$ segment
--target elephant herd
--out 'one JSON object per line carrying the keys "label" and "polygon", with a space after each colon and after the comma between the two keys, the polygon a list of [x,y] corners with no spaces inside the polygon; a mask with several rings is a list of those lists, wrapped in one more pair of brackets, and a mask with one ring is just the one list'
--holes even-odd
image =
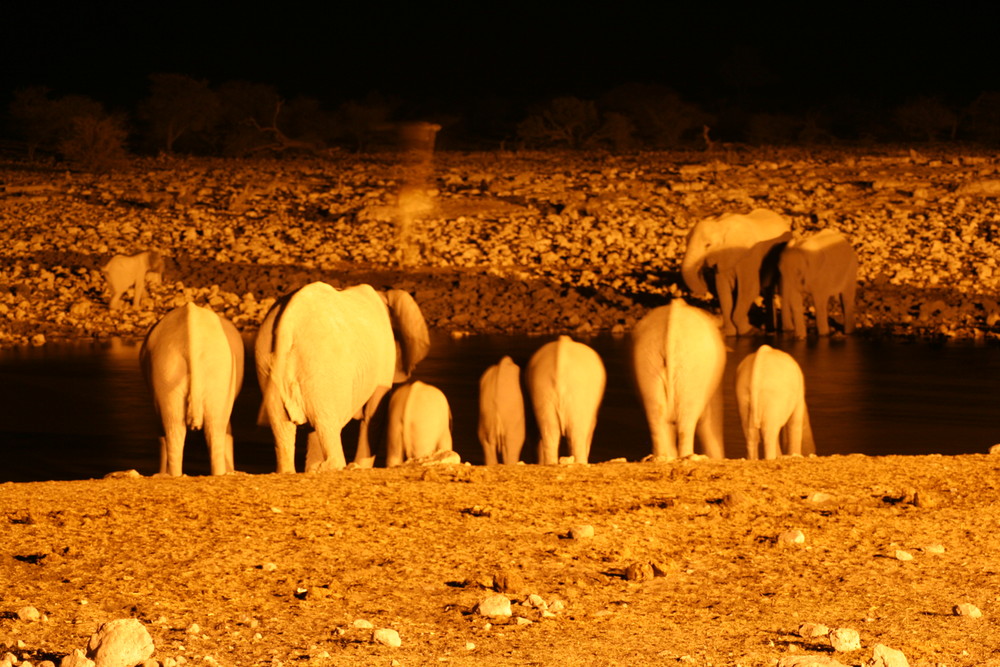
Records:
{"label": "elephant herd", "polygon": [[[448,454],[452,448],[450,407],[440,389],[418,381],[403,384],[430,349],[430,336],[419,307],[407,292],[360,285],[340,290],[318,281],[280,298],[266,314],[253,345],[262,402],[257,423],[269,425],[274,437],[278,472],[294,472],[296,427],[310,426],[305,457],[305,471],[340,469],[347,465],[340,432],[352,418],[362,421],[353,466],[369,468],[374,464],[370,426],[383,399],[389,391],[386,465]],[[746,215],[733,214],[702,220],[691,230],[681,272],[693,293],[698,294],[713,280],[722,310],[722,327],[715,316],[678,298],[649,311],[632,331],[631,366],[651,434],[653,456],[671,459],[693,455],[695,437],[708,457],[722,458],[722,378],[727,354],[723,335],[750,333],[748,310],[768,282],[776,283],[782,298],[782,325],[805,337],[804,295],[813,295],[819,334],[828,334],[827,301],[835,296],[842,300],[846,333],[852,330],[857,258],[848,242],[837,232],[825,230],[804,239],[793,239],[788,223],[771,211],[757,209]],[[140,362],[162,424],[160,474],[181,475],[184,440],[188,429],[204,429],[213,475],[234,471],[230,415],[243,378],[243,342],[234,325],[211,310],[189,303],[169,312],[149,330],[140,351]],[[538,463],[558,463],[561,440],[566,440],[572,460],[586,463],[606,382],[605,368],[596,350],[565,335],[538,348],[523,371],[507,355],[484,372],[480,378],[478,435],[487,464],[518,462],[526,438],[524,386],[539,429]],[[738,365],[736,381],[737,404],[747,442],[747,458],[774,458],[781,454],[808,454],[815,451],[805,403],[803,373],[791,355],[764,344]],[[118,298],[121,292],[108,276]]]}

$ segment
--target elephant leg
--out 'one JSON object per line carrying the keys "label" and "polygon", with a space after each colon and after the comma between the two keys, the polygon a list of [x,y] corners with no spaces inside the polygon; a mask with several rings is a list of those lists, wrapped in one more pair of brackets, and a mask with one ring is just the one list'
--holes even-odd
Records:
{"label": "elephant leg", "polygon": [[749,311],[760,291],[760,281],[758,273],[754,270],[741,273],[736,280],[737,300],[732,312],[732,321],[738,335],[746,335],[754,331],[749,321]]}
{"label": "elephant leg", "polygon": [[226,433],[226,469],[227,473],[231,473],[235,472],[234,459],[234,450],[231,424],[227,424]]}
{"label": "elephant leg", "polygon": [[697,424],[697,435],[701,445],[703,453],[711,459],[721,459],[725,457],[723,435],[724,413],[722,384],[721,383],[706,406],[706,407]]}
{"label": "elephant leg", "polygon": [[160,446],[160,463],[158,475],[168,475],[168,446],[166,436],[161,436],[158,438]]}
{"label": "elephant leg", "polygon": [[497,450],[499,449],[506,464],[508,456],[506,449],[506,443],[501,442],[499,446],[490,442],[485,442],[483,448],[485,465],[490,466],[498,464]]}
{"label": "elephant leg", "polygon": [[723,333],[727,336],[733,336],[737,335],[737,325],[734,319],[734,312],[733,293],[736,287],[734,276],[730,274],[726,274],[719,272],[716,276],[716,289],[718,296],[722,313],[723,323]]}
{"label": "elephant leg", "polygon": [[758,460],[760,448],[760,433],[759,429],[744,425],[744,433],[747,444],[747,458],[750,460]]}
{"label": "elephant leg", "polygon": [[373,467],[375,457],[372,453],[370,428],[372,421],[384,396],[389,391],[389,387],[377,387],[365,405],[363,409],[358,441],[354,462],[358,467],[367,468]]}
{"label": "elephant leg", "polygon": [[538,449],[538,462],[541,464],[554,464],[558,463],[558,458],[560,439],[561,435],[555,418],[548,419],[544,418],[539,420],[540,439]]}
{"label": "elephant leg", "polygon": [[856,283],[852,280],[844,289],[840,294],[840,298],[844,315],[844,330],[845,334],[852,334],[855,328],[855,306],[856,292],[857,288]]}
{"label": "elephant leg", "polygon": [[780,454],[779,440],[781,427],[766,422],[760,429],[764,447],[764,458],[768,460],[776,459]]}
{"label": "elephant leg", "polygon": [[816,293],[813,295],[816,314],[817,331],[820,336],[825,336],[830,334],[829,316],[829,309],[830,293]]}
{"label": "elephant leg", "polygon": [[589,452],[594,426],[592,422],[589,426],[580,426],[574,425],[568,429],[567,438],[571,455],[573,456],[576,463],[587,463],[589,459]]}
{"label": "elephant leg", "polygon": [[791,456],[802,456],[804,402],[800,401],[793,411],[791,416],[784,429],[787,439],[785,450],[785,454]]}
{"label": "elephant leg", "polygon": [[141,273],[136,279],[134,289],[134,296],[133,305],[134,309],[140,309],[145,293],[145,283],[143,275]]}
{"label": "elephant leg", "polygon": [[651,407],[647,406],[647,418],[652,440],[652,456],[673,459],[677,458],[676,430],[674,424],[668,423],[665,407],[657,405]]}
{"label": "elephant leg", "polygon": [[346,465],[346,460],[343,448],[340,428],[326,423],[318,424],[311,436],[315,438],[317,444],[307,448],[306,472],[320,472],[326,470],[342,470]]}
{"label": "elephant leg", "polygon": [[226,425],[218,423],[214,420],[206,419],[205,428],[205,436],[210,458],[211,475],[223,475],[230,471],[231,463],[230,438],[227,443],[227,430]]}
{"label": "elephant leg", "polygon": [[294,453],[296,430],[296,425],[285,417],[270,413],[269,419],[275,440],[275,446],[277,465],[276,472],[281,473],[295,473]]}
{"label": "elephant leg", "polygon": [[165,450],[166,466],[166,472],[172,476],[180,476],[182,472],[183,451],[187,430],[185,423],[180,419],[169,425],[165,425],[165,434],[161,451]]}

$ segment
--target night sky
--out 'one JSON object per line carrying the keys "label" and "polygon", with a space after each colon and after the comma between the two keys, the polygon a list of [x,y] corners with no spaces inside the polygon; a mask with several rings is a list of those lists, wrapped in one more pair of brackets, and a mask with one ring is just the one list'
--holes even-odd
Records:
{"label": "night sky", "polygon": [[548,3],[539,8],[526,3],[411,3],[403,11],[382,3],[308,5],[278,2],[260,6],[205,3],[199,10],[176,3],[74,2],[64,6],[41,2],[5,7],[0,43],[3,94],[31,84],[46,84],[57,94],[80,93],[126,108],[145,95],[148,73],[175,72],[209,80],[212,85],[236,79],[276,85],[283,96],[309,95],[332,104],[374,91],[415,99],[454,100],[493,95],[517,99],[537,99],[566,94],[593,99],[617,84],[635,81],[668,85],[695,102],[746,97],[793,110],[847,95],[895,102],[918,95],[937,95],[956,103],[966,103],[983,90],[1000,90],[1000,10],[992,3],[940,3],[932,12],[904,2],[889,10],[880,3],[817,3],[831,12],[800,7],[791,15],[754,3],[735,9],[700,1],[695,8],[669,3],[609,3],[589,11],[580,3]]}

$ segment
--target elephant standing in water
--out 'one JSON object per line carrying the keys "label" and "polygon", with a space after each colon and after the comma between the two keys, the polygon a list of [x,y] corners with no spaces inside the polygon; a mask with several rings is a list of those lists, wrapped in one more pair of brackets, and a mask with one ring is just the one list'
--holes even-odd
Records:
{"label": "elephant standing in water", "polygon": [[419,381],[400,386],[394,391],[389,403],[389,422],[386,466],[390,467],[401,465],[405,460],[422,459],[452,450],[451,413],[448,401],[444,393],[438,388]]}
{"label": "elephant standing in water", "polygon": [[204,429],[210,455],[212,475],[218,475],[234,472],[233,444],[230,426],[230,419],[235,399],[241,387],[244,365],[244,346],[239,333],[233,324],[211,310],[188,303],[169,312],[151,328],[144,340],[140,352],[142,370],[153,394],[155,407],[162,423],[160,474],[180,475],[182,471],[183,448],[188,429]]}
{"label": "elephant standing in water", "polygon": [[726,348],[717,322],[710,314],[675,298],[670,304],[652,309],[636,326],[632,335],[632,358],[634,375],[645,411],[652,438],[654,456],[670,458],[689,456],[694,453],[694,438],[696,431],[705,454],[713,458],[724,457],[723,432],[723,409],[721,384],[726,360]]}
{"label": "elephant standing in water", "polygon": [[747,214],[727,214],[699,221],[688,234],[686,253],[682,261],[682,277],[695,298],[707,298],[709,289],[703,274],[714,274],[713,286],[718,297],[723,317],[723,332],[728,336],[749,334],[753,329],[749,321],[749,309],[761,291],[763,273],[770,283],[777,281],[769,275],[776,272],[776,254],[781,245],[792,239],[789,222],[775,212],[765,209],[756,209]]}
{"label": "elephant standing in water", "polygon": [[828,317],[829,300],[836,296],[841,304],[844,316],[844,331],[847,335],[853,332],[855,324],[854,309],[857,285],[858,257],[846,238],[837,231],[824,229],[809,237],[790,241],[780,255],[779,268],[781,276],[782,320],[784,329],[794,330],[796,338],[804,339],[807,333],[804,300],[806,295],[812,295],[815,307],[818,335],[827,335],[831,332]]}
{"label": "elephant standing in water", "polygon": [[[274,433],[278,472],[294,472],[295,426],[308,423],[314,428],[309,438],[305,466],[307,471],[343,468],[346,463],[340,432],[352,417],[362,421],[354,463],[364,467],[372,466],[369,425],[380,403],[395,381],[405,380],[415,365],[428,353],[429,339],[423,317],[410,295],[381,295],[367,284],[338,290],[323,282],[314,282],[280,299],[267,314],[255,340],[256,369],[263,397],[260,422],[269,422]],[[401,333],[398,353],[393,333],[393,319]]]}
{"label": "elephant standing in water", "polygon": [[484,452],[486,465],[495,465],[498,461],[498,452],[505,465],[512,465],[518,462],[525,439],[525,413],[523,396],[520,385],[520,367],[508,356],[504,356],[498,363],[488,368],[480,378],[478,436]]}
{"label": "elephant standing in water", "polygon": [[116,255],[109,260],[101,269],[110,289],[110,299],[109,310],[116,310],[121,307],[121,300],[124,293],[129,287],[134,287],[133,308],[139,309],[145,294],[145,284],[148,273],[151,282],[158,282],[161,278],[164,268],[164,262],[162,256],[156,251],[145,251],[131,256]]}
{"label": "elephant standing in water", "polygon": [[571,454],[577,463],[587,463],[599,406],[604,394],[606,379],[605,369],[598,353],[588,346],[564,335],[538,349],[529,361],[526,371],[526,380],[540,433],[537,461],[541,464],[558,464],[559,445],[562,436],[566,436]]}
{"label": "elephant standing in water", "polygon": [[785,453],[789,455],[806,455],[815,453],[815,446],[805,401],[804,379],[800,366],[790,354],[763,344],[757,351],[747,356],[737,367],[736,388],[738,408],[747,444],[748,459],[758,459],[759,445],[763,439],[764,459],[776,459],[780,452],[779,435],[784,434]]}

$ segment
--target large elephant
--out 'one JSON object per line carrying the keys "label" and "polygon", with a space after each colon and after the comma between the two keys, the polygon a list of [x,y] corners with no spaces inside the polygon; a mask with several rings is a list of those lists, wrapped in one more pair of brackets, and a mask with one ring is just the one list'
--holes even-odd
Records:
{"label": "large elephant", "polygon": [[675,299],[667,305],[652,309],[636,326],[632,334],[632,359],[634,375],[646,415],[653,443],[652,454],[657,457],[675,458],[694,454],[694,439],[696,431],[705,454],[712,458],[724,458],[723,431],[723,408],[721,383],[726,361],[726,347],[717,321],[712,315],[679,299]]}
{"label": "large elephant", "polygon": [[829,300],[833,297],[839,298],[844,316],[844,333],[853,333],[855,322],[854,309],[857,284],[858,259],[856,253],[846,238],[836,230],[824,229],[809,237],[790,241],[781,253],[779,260],[779,270],[781,275],[782,321],[785,329],[793,329],[797,338],[805,338],[807,332],[804,299],[805,295],[812,295],[816,313],[816,324],[819,335],[828,335],[830,331],[828,316]]}
{"label": "large elephant", "polygon": [[405,460],[422,459],[452,450],[451,413],[448,401],[444,393],[438,388],[419,381],[399,386],[390,397],[387,454],[386,466],[390,467],[401,465]]}
{"label": "large elephant", "polygon": [[[278,300],[265,317],[254,344],[257,373],[263,397],[260,422],[270,424],[274,434],[278,472],[294,472],[294,449],[296,425],[309,424],[314,428],[309,437],[305,465],[307,471],[343,468],[346,462],[340,432],[352,417],[362,421],[355,458],[356,465],[370,468],[374,459],[371,453],[369,426],[381,401],[394,382],[404,380],[429,349],[426,325],[413,299],[390,293],[382,296],[367,284],[338,290],[323,282],[314,282]],[[393,333],[393,319],[401,332],[399,353]],[[399,312],[389,313],[394,302]]]}
{"label": "large elephant", "polygon": [[748,459],[758,459],[759,446],[762,439],[765,459],[776,459],[780,453],[779,438],[785,441],[785,453],[791,455],[806,455],[816,453],[805,400],[804,378],[800,366],[789,354],[765,344],[744,359],[737,368],[736,389],[738,408],[747,444]]}
{"label": "large elephant", "polygon": [[145,251],[131,256],[119,255],[113,256],[101,269],[110,289],[110,310],[116,310],[121,307],[121,300],[124,293],[127,289],[134,286],[133,308],[139,309],[145,294],[145,283],[148,278],[152,282],[157,282],[161,279],[164,268],[164,262],[162,257],[157,251]]}
{"label": "large elephant", "polygon": [[520,367],[508,356],[504,356],[498,363],[488,368],[480,378],[478,437],[483,448],[486,465],[495,465],[498,461],[498,452],[505,465],[513,465],[518,462],[525,439],[525,412],[523,396],[520,384]]}
{"label": "large elephant", "polygon": [[714,274],[713,286],[718,297],[723,317],[723,331],[727,336],[749,334],[752,330],[748,314],[751,306],[761,292],[761,273],[767,274],[778,246],[792,239],[790,225],[781,215],[766,209],[756,209],[747,214],[727,214],[699,221],[688,234],[686,253],[682,261],[682,277],[695,298],[706,298],[710,292],[704,276]]}
{"label": "large elephant", "polygon": [[588,346],[564,335],[540,347],[530,359],[526,369],[526,381],[540,433],[537,461],[542,464],[558,464],[560,439],[565,436],[571,453],[577,463],[587,463],[599,406],[604,394],[606,379],[606,371],[598,353]]}
{"label": "large elephant", "polygon": [[189,303],[170,311],[149,330],[140,350],[141,367],[152,392],[156,409],[162,424],[160,474],[181,475],[184,444],[188,428],[204,430],[210,454],[212,475],[218,475],[234,472],[233,444],[230,426],[230,419],[235,399],[241,387],[244,365],[244,346],[239,333],[233,324],[210,309]]}

